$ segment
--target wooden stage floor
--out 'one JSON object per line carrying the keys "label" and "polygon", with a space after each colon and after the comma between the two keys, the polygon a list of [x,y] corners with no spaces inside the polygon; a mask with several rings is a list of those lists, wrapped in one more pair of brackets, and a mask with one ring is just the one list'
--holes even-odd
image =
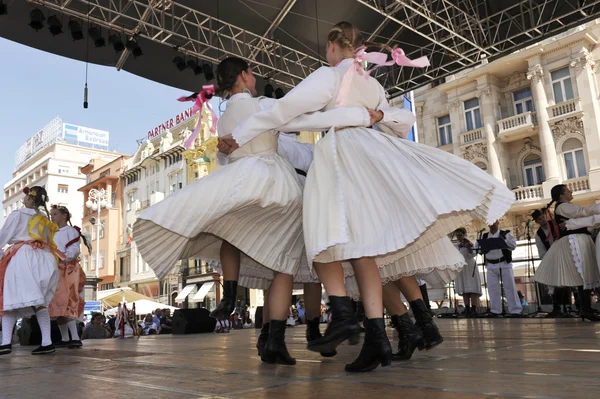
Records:
{"label": "wooden stage floor", "polygon": [[[84,348],[77,350],[61,349],[54,355],[35,357],[30,354],[31,347],[17,347],[13,354],[0,357],[0,398],[83,398],[87,399],[218,398],[404,398],[477,399],[503,397],[512,398],[597,398],[600,394],[600,325],[573,319],[488,319],[469,320],[437,319],[446,341],[433,351],[416,353],[411,361],[393,363],[392,367],[382,368],[367,374],[350,374],[343,371],[344,364],[354,359],[361,347],[342,345],[336,358],[323,359],[318,354],[306,351],[303,325],[287,330],[288,349],[299,360],[296,366],[261,365],[254,348],[258,330],[239,330],[226,334],[210,334],[179,336],[157,336],[134,339],[93,340],[84,342]],[[392,329],[388,329],[388,335],[395,335]]]}

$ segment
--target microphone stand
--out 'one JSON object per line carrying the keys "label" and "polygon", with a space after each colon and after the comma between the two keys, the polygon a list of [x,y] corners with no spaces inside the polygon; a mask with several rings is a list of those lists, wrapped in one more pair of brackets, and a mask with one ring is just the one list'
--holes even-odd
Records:
{"label": "microphone stand", "polygon": [[[531,283],[532,271],[535,276],[535,265],[533,255],[531,239],[530,228],[530,220],[528,220],[526,224],[526,228],[527,250],[527,266],[529,282]],[[537,310],[527,315],[529,317],[537,317],[539,314],[544,313],[541,307],[541,299],[539,283],[536,281],[534,281],[534,286],[536,298],[537,306]]]}
{"label": "microphone stand", "polygon": [[[487,289],[486,271],[486,267],[485,258],[482,264],[482,271],[484,283],[484,289],[486,293],[486,313],[480,316],[485,316],[490,314],[491,310],[489,300],[489,293]],[[472,276],[474,277],[475,271],[478,269],[477,264],[477,258],[480,253],[479,243],[476,247],[475,257],[476,263]],[[477,242],[482,239],[482,234],[483,236],[484,228],[478,232],[478,237]],[[479,317],[479,315],[476,316]]]}

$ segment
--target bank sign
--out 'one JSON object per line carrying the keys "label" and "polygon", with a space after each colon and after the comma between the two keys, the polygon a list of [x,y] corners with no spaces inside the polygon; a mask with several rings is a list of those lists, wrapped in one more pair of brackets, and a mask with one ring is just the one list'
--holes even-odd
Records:
{"label": "bank sign", "polygon": [[76,142],[77,144],[92,145],[94,148],[108,150],[109,146],[109,132],[65,123],[63,126],[63,138],[68,142]]}

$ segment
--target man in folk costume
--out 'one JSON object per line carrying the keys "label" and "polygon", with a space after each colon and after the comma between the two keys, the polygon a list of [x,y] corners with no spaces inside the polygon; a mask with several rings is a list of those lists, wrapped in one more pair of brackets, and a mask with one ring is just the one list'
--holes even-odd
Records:
{"label": "man in folk costume", "polygon": [[[555,234],[544,212],[536,209],[532,214],[532,217],[536,223],[540,226],[536,232],[535,241],[540,260],[543,258],[550,247],[555,241]],[[548,292],[553,298],[553,311],[546,316],[549,317],[559,317],[563,315],[560,306],[561,304],[565,305],[566,299],[570,292],[568,287],[549,287]]]}
{"label": "man in folk costume", "polygon": [[515,238],[507,231],[503,231],[499,230],[497,221],[489,226],[490,232],[484,234],[479,245],[485,248],[485,243],[482,242],[489,239],[502,239],[506,244],[506,248],[483,251],[484,255],[484,263],[486,264],[488,289],[492,314],[496,316],[500,316],[502,312],[502,308],[501,281],[503,285],[510,315],[517,316],[521,314],[522,309],[514,280],[512,261],[512,253],[516,248],[517,244]]}

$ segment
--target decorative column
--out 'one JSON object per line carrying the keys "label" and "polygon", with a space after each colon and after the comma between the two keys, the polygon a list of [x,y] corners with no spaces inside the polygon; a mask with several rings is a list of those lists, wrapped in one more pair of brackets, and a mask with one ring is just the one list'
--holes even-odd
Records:
{"label": "decorative column", "polygon": [[600,190],[600,133],[598,123],[600,119],[600,105],[598,102],[598,95],[595,82],[594,83],[596,65],[590,52],[584,47],[575,57],[570,64],[574,71],[576,76],[576,81],[583,114],[581,118],[583,125],[589,165],[589,180],[591,190]]}
{"label": "decorative column", "polygon": [[453,153],[458,156],[461,156],[460,144],[460,139],[461,127],[460,122],[461,118],[460,107],[460,103],[457,99],[453,99],[451,102],[449,101],[447,105],[447,109],[449,113],[451,123],[452,135],[453,149]]}
{"label": "decorative column", "polygon": [[494,108],[494,103],[492,97],[492,90],[490,86],[485,86],[477,94],[479,100],[482,117],[483,128],[486,139],[488,155],[488,170],[490,174],[500,181],[506,183],[502,171],[498,154],[500,149],[501,143],[497,142],[495,133],[496,119]]}
{"label": "decorative column", "polygon": [[529,69],[526,77],[531,81],[531,89],[538,121],[540,145],[542,154],[542,160],[545,177],[543,186],[544,198],[551,198],[550,192],[552,187],[561,182],[558,166],[556,149],[553,136],[548,122],[549,118],[547,109],[548,103],[544,86],[544,73],[541,64],[541,58],[537,56],[529,60]]}

